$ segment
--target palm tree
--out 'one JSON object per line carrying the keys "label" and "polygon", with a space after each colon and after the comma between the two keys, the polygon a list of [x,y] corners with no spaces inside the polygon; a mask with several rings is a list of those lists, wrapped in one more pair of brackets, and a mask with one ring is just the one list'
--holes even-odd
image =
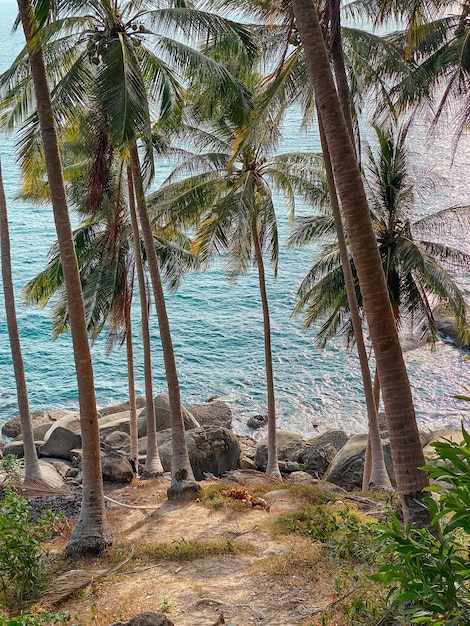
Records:
{"label": "palm tree", "polygon": [[[401,329],[406,322],[411,330],[418,327],[421,337],[433,342],[439,337],[433,314],[433,305],[437,302],[443,304],[455,318],[458,330],[462,337],[468,332],[467,316],[468,312],[464,294],[450,271],[470,268],[470,254],[435,241],[442,233],[443,226],[450,220],[460,220],[462,225],[468,225],[469,207],[451,207],[417,220],[412,219],[418,188],[415,175],[409,168],[406,145],[408,127],[392,124],[387,128],[374,126],[377,138],[377,153],[367,144],[368,162],[365,181],[373,226],[397,328]],[[323,344],[338,331],[352,337],[351,322],[339,265],[337,244],[333,241],[326,245],[300,287],[297,311],[304,310],[307,327],[328,314],[318,339]],[[325,236],[331,239],[333,232],[331,216],[320,218],[308,218],[298,224],[291,238],[292,242],[305,243]],[[353,260],[351,260],[356,282],[356,290],[361,307],[362,301]]]}
{"label": "palm tree", "polygon": [[0,239],[2,278],[9,338],[15,375],[19,413],[24,447],[25,469],[25,480],[42,480],[42,477],[35,445],[31,418],[29,410],[28,393],[18,328],[12,277],[10,243],[6,200],[4,188],[0,161]]}
{"label": "palm tree", "polygon": [[71,554],[87,552],[100,552],[112,542],[110,530],[106,520],[102,480],[98,421],[91,356],[88,341],[84,306],[78,266],[73,243],[54,117],[42,50],[38,43],[38,33],[33,9],[29,0],[18,0],[19,13],[25,36],[36,98],[38,115],[50,189],[50,193],[60,250],[69,307],[75,364],[77,377],[83,450],[83,490],[81,511],[67,546],[67,552]]}
{"label": "palm tree", "polygon": [[358,276],[370,335],[376,359],[389,427],[392,455],[405,521],[428,522],[419,501],[427,481],[426,476],[421,469],[424,458],[417,427],[409,383],[393,314],[389,300],[382,267],[371,223],[369,210],[360,172],[335,88],[316,10],[308,0],[293,0],[293,8],[307,63],[312,80],[335,175],[335,181],[346,224],[351,249]]}
{"label": "palm tree", "polygon": [[[173,487],[183,487],[176,477],[192,476],[186,450],[178,380],[158,265],[154,252],[153,236],[146,215],[143,181],[136,142],[141,138],[143,147],[151,157],[151,116],[166,117],[181,97],[181,88],[175,76],[190,71],[193,81],[204,73],[211,73],[213,91],[236,94],[240,108],[246,105],[240,83],[218,62],[200,53],[186,42],[197,44],[202,38],[216,43],[223,40],[233,53],[250,54],[254,49],[247,27],[223,19],[215,15],[195,10],[181,3],[154,10],[142,10],[141,2],[113,3],[107,2],[70,2],[59,7],[61,20],[49,24],[51,59],[50,71],[55,85],[53,93],[58,119],[69,119],[74,116],[77,105],[81,107],[92,101],[107,124],[106,132],[115,146],[129,151],[141,229],[152,281],[169,388],[170,407],[175,429],[173,436]],[[21,82],[13,70],[4,77],[12,86],[12,100],[6,99],[11,106],[11,121],[19,113],[15,106],[18,101],[15,77]],[[155,39],[156,47],[150,48],[144,44],[147,37]],[[57,53],[59,44],[62,54],[59,63]]]}
{"label": "palm tree", "polygon": [[[227,275],[232,279],[247,272],[252,264],[257,267],[263,317],[268,419],[268,454],[267,473],[280,476],[276,444],[276,414],[269,306],[267,295],[263,252],[269,252],[275,277],[277,273],[279,253],[277,223],[273,197],[274,188],[282,193],[293,212],[297,193],[315,202],[324,197],[324,186],[310,184],[313,172],[318,172],[319,158],[314,154],[273,154],[280,139],[279,126],[286,108],[280,108],[276,116],[271,115],[258,77],[252,73],[246,79],[253,91],[253,109],[244,117],[226,101],[210,102],[211,118],[205,114],[209,97],[197,95],[188,118],[198,122],[199,126],[187,126],[185,136],[185,158],[161,188],[149,197],[149,206],[159,217],[194,229],[194,248],[204,264],[216,253],[227,252],[226,261]],[[188,152],[191,145],[196,147],[195,152]]]}

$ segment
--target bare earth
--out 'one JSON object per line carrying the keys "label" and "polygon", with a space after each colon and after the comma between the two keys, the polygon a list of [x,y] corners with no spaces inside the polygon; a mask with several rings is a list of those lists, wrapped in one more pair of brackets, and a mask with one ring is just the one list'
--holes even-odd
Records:
{"label": "bare earth", "polygon": [[[64,601],[51,605],[57,611],[70,611],[74,617],[73,624],[104,626],[116,621],[128,619],[139,612],[164,610],[176,626],[211,626],[219,621],[234,626],[284,626],[315,625],[320,622],[314,618],[318,608],[327,606],[335,596],[330,581],[322,574],[321,561],[315,575],[303,576],[301,567],[290,567],[291,555],[311,550],[311,542],[300,538],[273,538],[268,525],[277,516],[296,507],[288,493],[274,485],[265,496],[271,511],[260,508],[211,508],[200,502],[173,504],[166,501],[166,490],[169,485],[166,481],[143,481],[108,492],[107,496],[130,507],[149,507],[145,508],[130,508],[108,501],[107,505],[115,543],[108,557],[75,565],[89,572],[96,571],[96,577]],[[219,539],[232,542],[236,552],[226,555],[209,555],[189,561],[152,559],[151,548],[160,544],[199,540],[205,542]],[[130,555],[133,545],[134,555],[117,572],[99,577],[102,572]]]}

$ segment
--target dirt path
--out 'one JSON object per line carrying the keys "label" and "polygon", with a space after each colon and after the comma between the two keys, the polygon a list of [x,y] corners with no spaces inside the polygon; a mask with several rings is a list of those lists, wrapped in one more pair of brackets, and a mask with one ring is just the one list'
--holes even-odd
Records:
{"label": "dirt path", "polygon": [[[169,503],[166,499],[167,482],[152,482],[130,485],[107,494],[115,500],[128,505],[148,508],[127,508],[108,501],[109,518],[114,534],[113,559],[124,559],[134,545],[135,556],[116,573],[96,580],[57,606],[55,610],[67,610],[77,617],[81,626],[92,624],[103,626],[119,620],[127,620],[138,612],[164,610],[176,626],[211,626],[223,613],[226,623],[235,626],[295,626],[314,623],[306,620],[317,607],[327,605],[333,595],[330,585],[322,579],[321,566],[316,576],[305,577],[290,562],[292,554],[312,549],[311,542],[300,539],[274,540],[268,525],[276,516],[295,507],[286,491],[274,488],[265,496],[270,505],[270,511],[256,508],[243,510],[210,508],[199,502],[177,505]],[[207,543],[219,540],[233,547],[233,553],[218,555],[211,554],[192,560],[157,560],[151,557],[157,546],[165,543],[185,549],[190,541]],[[103,560],[83,565],[89,568],[103,568]]]}

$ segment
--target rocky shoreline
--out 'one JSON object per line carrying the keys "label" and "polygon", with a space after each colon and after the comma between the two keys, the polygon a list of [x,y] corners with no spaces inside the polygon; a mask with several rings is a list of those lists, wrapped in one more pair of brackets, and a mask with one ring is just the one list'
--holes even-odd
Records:
{"label": "rocky shoreline", "polygon": [[[204,404],[183,410],[189,456],[196,480],[201,481],[206,478],[221,477],[239,469],[265,472],[267,461],[267,437],[257,441],[249,435],[237,436],[232,430],[232,413],[229,405],[215,398]],[[323,481],[347,491],[361,490],[367,434],[349,435],[341,429],[331,429],[310,439],[291,432],[279,431],[277,437],[279,464],[283,477],[297,482]],[[58,409],[33,413],[34,434],[40,463],[57,474],[57,483],[63,487],[63,504],[57,505],[68,517],[74,517],[79,510],[81,478],[81,437],[78,413]],[[121,404],[100,409],[99,425],[102,454],[103,480],[107,483],[129,483],[135,475],[130,459],[130,413],[128,405]],[[171,434],[168,396],[161,394],[155,398],[155,414],[159,452],[165,473],[171,470]],[[2,435],[14,439],[3,443],[3,455],[23,456],[23,446],[18,418],[14,418],[3,425]],[[146,453],[146,410],[143,398],[138,399],[139,464],[144,464]],[[437,438],[447,437],[460,441],[460,430],[447,430],[421,434],[423,448]],[[385,460],[392,484],[395,484],[386,425],[381,424]],[[36,509],[55,508],[49,496],[39,494],[36,498]],[[256,416],[252,428],[260,427],[261,416]]]}

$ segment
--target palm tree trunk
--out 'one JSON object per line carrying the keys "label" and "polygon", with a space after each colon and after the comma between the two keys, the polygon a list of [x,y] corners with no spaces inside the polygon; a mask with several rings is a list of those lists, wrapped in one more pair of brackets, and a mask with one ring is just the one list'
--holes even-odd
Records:
{"label": "palm tree trunk", "polygon": [[255,259],[258,270],[259,284],[263,315],[264,343],[267,395],[268,423],[268,453],[266,473],[281,478],[277,454],[276,417],[274,381],[272,358],[271,332],[269,308],[267,295],[264,265],[257,226],[255,217],[253,216],[251,226],[253,243],[255,254]]}
{"label": "palm tree trunk", "polygon": [[126,341],[127,370],[128,374],[128,386],[130,418],[130,457],[134,464],[134,469],[136,477],[138,477],[138,436],[137,413],[135,387],[134,359],[132,333],[131,310],[130,303],[127,303],[125,311]]}
{"label": "palm tree trunk", "polygon": [[154,295],[163,354],[169,396],[170,412],[172,428],[172,470],[171,485],[167,495],[172,498],[184,493],[189,498],[191,493],[196,498],[201,488],[195,481],[193,472],[190,463],[185,438],[184,422],[182,412],[178,377],[168,317],[165,303],[164,294],[151,226],[147,211],[142,181],[139,158],[136,143],[131,148],[131,165],[136,195],[136,201],[141,230],[144,242]]}
{"label": "palm tree trunk", "polygon": [[[360,343],[357,344],[363,381],[368,417],[368,440],[365,453],[363,483],[363,489],[388,490],[393,489],[386,469],[378,422],[378,408],[373,398],[370,370],[363,338],[362,324],[358,314],[358,306],[346,248],[343,249],[346,254],[345,260],[347,264],[348,282],[351,281],[349,293],[345,275],[345,280],[350,310],[355,310],[351,317],[356,340],[360,333]],[[348,132],[359,163],[354,140],[354,133],[351,109],[350,91],[346,72],[341,32],[341,13],[340,0],[327,0],[329,4],[330,36],[330,52],[332,57],[337,90]],[[335,224],[340,223],[343,231],[342,220],[337,195],[335,190],[335,201],[338,214],[335,218]],[[323,133],[322,144],[322,150],[324,154],[329,152],[320,119],[320,137]],[[329,167],[329,187],[331,182],[334,186],[334,178],[331,165],[331,161],[328,155]],[[342,259],[343,271],[345,264]]]}
{"label": "palm tree trunk", "polygon": [[19,335],[16,311],[12,275],[10,241],[6,200],[2,176],[1,161],[0,164],[0,241],[1,255],[2,277],[8,332],[14,370],[17,393],[17,398],[24,450],[25,468],[25,479],[41,480],[41,472],[38,459],[29,407],[28,392]]}
{"label": "palm tree trunk", "polygon": [[320,138],[325,165],[332,209],[337,235],[338,243],[351,319],[358,353],[368,416],[369,436],[367,448],[370,449],[370,471],[364,468],[364,473],[368,478],[363,484],[363,490],[390,491],[392,488],[386,468],[378,424],[378,419],[367,353],[363,336],[362,321],[360,317],[353,276],[348,253],[332,167],[327,143],[320,113],[318,113]]}
{"label": "palm tree trunk", "polygon": [[427,484],[427,476],[421,468],[425,462],[416,422],[409,382],[377,247],[361,176],[335,87],[316,10],[310,0],[293,0],[293,7],[310,75],[314,86],[318,109],[321,115],[333,168],[337,191],[345,217],[354,262],[357,270],[370,336],[376,359],[388,422],[392,454],[405,522],[429,523],[426,511],[419,502],[423,495],[422,490]]}
{"label": "palm tree trunk", "polygon": [[67,204],[55,123],[42,50],[34,41],[34,13],[29,0],[18,0],[19,11],[27,45],[35,93],[53,211],[66,290],[76,372],[77,377],[82,445],[82,465],[83,475],[82,504],[80,514],[66,548],[67,554],[88,553],[99,553],[112,543],[111,531],[106,519],[102,478],[98,420],[91,355],[88,340],[84,306],[78,266]]}
{"label": "palm tree trunk", "polygon": [[144,468],[144,477],[161,476],[164,472],[158,450],[153,392],[151,353],[151,346],[149,326],[148,302],[146,284],[142,259],[142,252],[140,244],[140,236],[136,212],[134,186],[130,165],[127,172],[128,180],[129,207],[134,240],[136,267],[138,279],[141,311],[141,326],[144,360],[144,372],[146,407],[147,435],[146,461]]}
{"label": "palm tree trunk", "polygon": [[341,29],[341,12],[340,8],[341,0],[326,0],[329,2],[330,30],[331,40],[330,51],[332,57],[338,95],[346,124],[354,147],[354,132],[352,120],[350,91],[346,71],[342,44]]}

